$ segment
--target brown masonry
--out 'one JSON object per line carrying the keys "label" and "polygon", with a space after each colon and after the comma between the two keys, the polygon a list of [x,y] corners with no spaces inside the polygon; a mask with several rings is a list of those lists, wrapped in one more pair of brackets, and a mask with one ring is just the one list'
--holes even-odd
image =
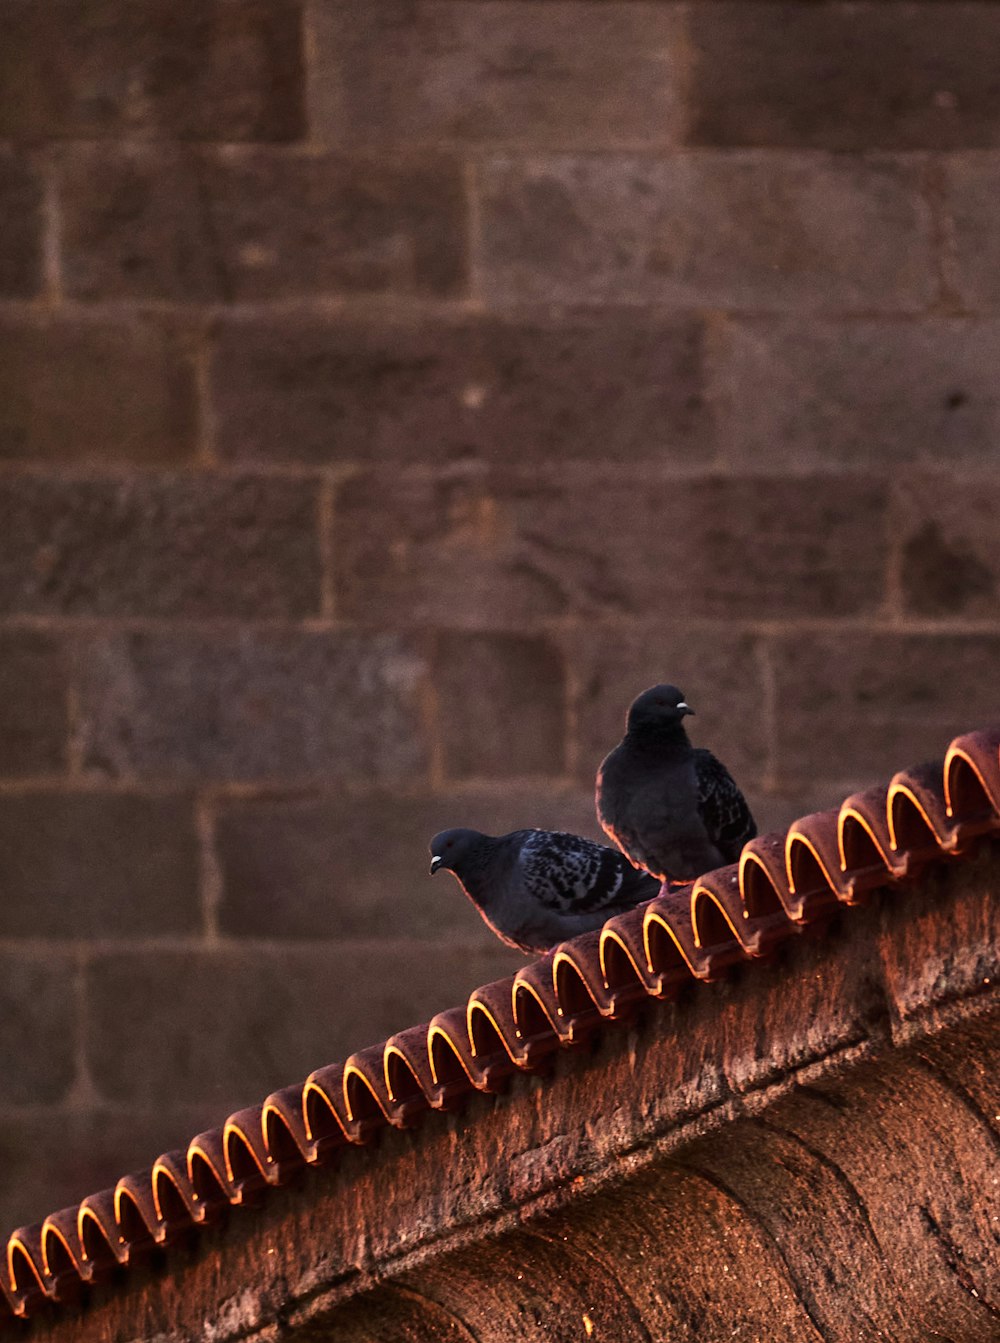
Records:
{"label": "brown masonry", "polygon": [[663,676],[680,682],[697,711],[696,734],[734,769],[764,830],[780,828],[998,716],[1000,444],[1000,109],[996,73],[1000,4],[895,0],[810,5],[694,0],[96,0],[3,0],[0,84],[0,1221],[7,1228],[87,1193],[317,1065],[420,1020],[516,967],[450,885],[425,878],[426,838],[447,824],[559,826],[594,833],[591,779],[633,693]]}

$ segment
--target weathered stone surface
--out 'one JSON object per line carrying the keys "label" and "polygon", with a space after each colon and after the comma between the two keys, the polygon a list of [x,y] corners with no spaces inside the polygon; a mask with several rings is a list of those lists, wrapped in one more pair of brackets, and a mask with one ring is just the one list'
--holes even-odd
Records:
{"label": "weathered stone surface", "polygon": [[630,479],[622,474],[566,473],[557,476],[454,473],[444,476],[372,474],[353,478],[339,491],[336,508],[335,569],[340,612],[354,619],[368,620],[373,612],[400,623],[514,627],[556,616],[616,616],[657,620],[848,615],[881,609],[884,597],[886,488],[876,481],[854,477]]}
{"label": "weathered stone surface", "polygon": [[429,841],[438,831],[462,824],[494,835],[529,827],[566,830],[599,838],[591,789],[562,794],[548,781],[530,789],[503,784],[419,797],[401,796],[396,792],[227,800],[221,804],[215,824],[216,850],[223,880],[219,916],[225,934],[270,939],[409,938],[495,947],[495,938],[450,875],[428,876]]}
{"label": "weathered stone surface", "polygon": [[769,642],[776,672],[777,716],[777,771],[787,782],[818,777],[856,779],[863,772],[869,784],[892,775],[901,766],[943,756],[952,737],[996,718],[995,671],[1000,653],[1000,638],[991,634],[975,635],[815,632],[806,635],[789,634]]}
{"label": "weathered stone surface", "polygon": [[565,665],[557,648],[549,640],[521,635],[444,632],[436,638],[434,665],[434,684],[445,775],[452,779],[503,777],[527,775],[565,775],[567,718]]}
{"label": "weathered stone surface", "polygon": [[35,166],[13,150],[0,145],[0,212],[4,220],[3,244],[0,248],[0,298],[29,298],[37,295],[42,286],[42,185],[40,176]]}
{"label": "weathered stone surface", "polygon": [[46,315],[0,319],[0,459],[22,458],[37,461],[117,460],[139,465],[176,462],[192,457],[198,443],[194,361],[180,333],[156,322],[131,318],[115,321],[92,321]]}
{"label": "weathered stone surface", "polygon": [[677,142],[684,116],[681,99],[684,40],[681,14],[674,6],[645,3],[582,3],[559,0],[540,6],[496,0],[470,5],[456,0],[394,0],[360,8],[350,0],[332,0],[316,10],[313,120],[324,142],[347,146],[369,142],[517,142],[562,147]]}
{"label": "weathered stone surface", "polygon": [[6,894],[0,908],[0,936],[55,939],[112,938],[200,932],[202,922],[198,845],[190,796],[147,797],[97,792],[76,793],[34,792],[0,795],[0,883]]}
{"label": "weathered stone surface", "polygon": [[[328,943],[303,949],[230,949],[223,951],[167,951],[94,955],[88,973],[87,1064],[102,1097],[119,1104],[149,1107],[161,1100],[166,1075],[172,1104],[216,1104],[220,1120],[230,1110],[259,1101],[271,1090],[303,1078],[315,1067],[337,1060],[458,1002],[481,983],[511,972],[523,961],[496,942],[493,947],[460,946],[429,949],[426,943],[384,940],[374,944]],[[170,1003],[170,1012],[149,1012],[150,1002]],[[345,993],[346,984],[365,985],[365,993]]]}
{"label": "weathered stone surface", "polygon": [[63,137],[89,139],[105,136],[222,140],[289,140],[302,135],[304,127],[301,7],[296,0],[140,0],[124,5],[114,0],[99,0],[82,8],[69,0],[37,5],[28,0],[5,0],[4,41],[0,56],[0,137]]}
{"label": "weathered stone surface", "polygon": [[991,54],[1000,39],[1000,15],[994,5],[959,3],[740,4],[694,4],[689,11],[689,38],[695,56],[690,88],[691,140],[697,144],[727,146],[781,146],[864,152],[874,149],[939,149],[994,146],[1000,143],[1000,87]]}
{"label": "weathered stone surface", "polygon": [[0,630],[0,777],[14,777],[63,771],[66,765],[67,739],[69,731],[66,672],[61,644],[48,634],[36,630]]}
{"label": "weathered stone surface", "polygon": [[[6,950],[0,953],[0,1107],[55,1104],[62,1100],[72,1085],[76,1066],[76,1039],[73,1022],[77,1012],[75,981],[76,971],[73,955],[56,953],[49,949],[41,953]],[[5,903],[14,893],[5,894]]]}
{"label": "weathered stone surface", "polygon": [[68,291],[82,299],[170,299],[180,301],[255,301],[329,293],[385,293],[447,297],[462,292],[465,274],[465,200],[457,163],[437,154],[410,162],[249,148],[219,153],[134,145],[126,147],[78,147],[66,152],[61,178],[64,221],[65,272]]}
{"label": "weathered stone surface", "polygon": [[136,633],[79,640],[75,677],[80,698],[79,733],[85,768],[112,776],[249,781],[276,780],[419,784],[425,776],[428,746],[421,705],[427,674],[426,662],[410,642],[395,635],[327,635],[283,629],[216,633]]}
{"label": "weathered stone surface", "polygon": [[958,481],[946,476],[930,474],[901,481],[897,487],[898,503],[895,516],[902,553],[901,580],[904,610],[915,617],[990,619],[1000,616],[1000,538],[996,524],[1000,496],[991,481]]}
{"label": "weathered stone surface", "polygon": [[491,303],[498,306],[527,301],[705,305],[779,312],[793,310],[911,311],[927,305],[933,294],[930,213],[922,195],[916,164],[886,157],[864,160],[805,155],[734,152],[696,153],[660,158],[636,155],[492,157],[482,166],[481,239],[477,260],[479,279]]}
{"label": "weathered stone surface", "polygon": [[710,379],[711,395],[717,412],[719,450],[741,470],[799,469],[808,464],[877,467],[913,462],[991,463],[1000,437],[1000,404],[995,373],[1000,354],[1000,325],[994,322],[931,317],[919,320],[746,319],[725,322],[715,333]]}
{"label": "weathered stone surface", "polygon": [[1000,304],[1000,233],[997,229],[994,206],[1000,186],[1000,153],[982,153],[955,154],[945,161],[945,205],[952,223],[957,271],[957,285],[963,306],[972,311],[996,311]]}
{"label": "weathered stone surface", "polygon": [[631,463],[638,461],[702,463],[711,451],[711,412],[704,395],[704,325],[694,316],[662,317],[611,310],[596,319],[580,314],[448,322],[426,318],[417,323],[320,320],[310,317],[236,319],[221,326],[211,369],[213,410],[220,453],[234,460],[414,464],[482,459],[491,463],[533,466],[539,459]]}
{"label": "weathered stone surface", "polygon": [[266,477],[152,476],[76,479],[25,474],[0,479],[0,511],[6,523],[0,538],[0,612],[12,614],[81,615],[299,617],[319,613],[321,587],[316,482]]}

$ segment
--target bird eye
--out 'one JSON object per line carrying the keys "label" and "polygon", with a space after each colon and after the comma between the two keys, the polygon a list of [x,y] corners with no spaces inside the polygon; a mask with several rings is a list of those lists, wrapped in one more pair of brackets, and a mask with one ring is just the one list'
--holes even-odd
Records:
{"label": "bird eye", "polygon": [[453,845],[453,841],[449,840],[448,842],[447,840],[445,847],[450,849]]}

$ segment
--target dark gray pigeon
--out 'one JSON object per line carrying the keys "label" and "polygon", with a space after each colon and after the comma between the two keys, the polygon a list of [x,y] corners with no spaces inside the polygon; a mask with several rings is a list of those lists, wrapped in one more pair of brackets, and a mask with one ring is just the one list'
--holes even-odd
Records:
{"label": "dark gray pigeon", "polygon": [[639,872],[616,850],[569,833],[524,829],[496,838],[471,829],[459,828],[441,832],[431,840],[431,874],[449,869],[492,930],[508,945],[527,952],[542,952],[575,935],[600,928],[607,919],[658,895],[660,884],[644,872]]}
{"label": "dark gray pigeon", "polygon": [[603,761],[596,778],[597,817],[605,831],[632,861],[663,881],[688,881],[723,865],[737,861],[744,845],[758,833],[745,798],[723,764],[709,750],[693,748],[683,726],[683,718],[693,712],[678,687],[660,684],[642,693],[629,708],[624,739]]}

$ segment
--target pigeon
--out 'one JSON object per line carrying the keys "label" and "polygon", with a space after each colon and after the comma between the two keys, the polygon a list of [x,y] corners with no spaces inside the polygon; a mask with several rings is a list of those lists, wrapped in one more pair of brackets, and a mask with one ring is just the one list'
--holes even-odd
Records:
{"label": "pigeon", "polygon": [[694,712],[674,685],[658,685],[642,693],[629,708],[624,739],[601,764],[596,781],[596,810],[603,829],[633,863],[667,883],[686,882],[723,865],[737,861],[744,845],[758,833],[746,800],[723,764],[709,750],[692,748],[682,720]]}
{"label": "pigeon", "polygon": [[471,829],[457,828],[438,833],[431,841],[430,874],[449,869],[492,930],[509,946],[525,952],[545,952],[566,939],[601,927],[606,920],[658,895],[661,884],[635,867],[617,850],[568,833],[524,828],[496,838]]}

